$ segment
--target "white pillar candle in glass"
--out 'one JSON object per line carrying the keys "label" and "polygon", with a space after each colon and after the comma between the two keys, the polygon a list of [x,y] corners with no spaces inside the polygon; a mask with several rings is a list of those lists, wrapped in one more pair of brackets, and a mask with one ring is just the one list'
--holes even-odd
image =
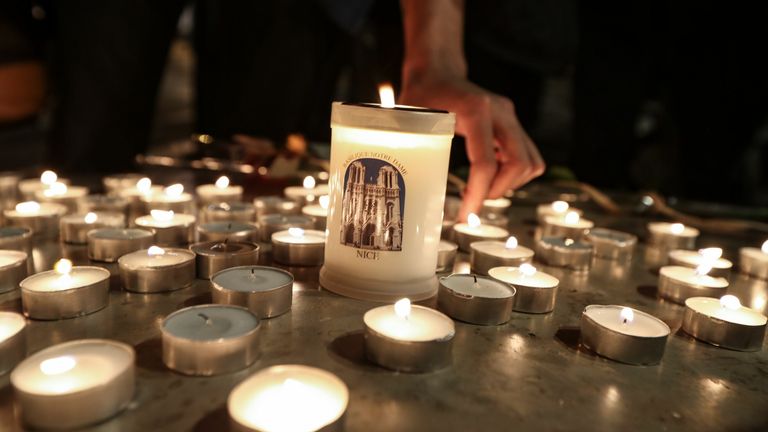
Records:
{"label": "white pillar candle in glass", "polygon": [[455,116],[448,112],[407,106],[341,103],[335,102],[332,108],[332,144],[330,170],[330,196],[325,263],[320,273],[320,283],[324,288],[349,297],[381,301],[390,301],[403,297],[422,299],[434,296],[438,286],[435,269],[447,178],[450,147],[454,131]]}
{"label": "white pillar candle in glass", "polygon": [[201,203],[204,204],[212,204],[224,202],[238,202],[242,200],[243,190],[242,186],[234,185],[230,185],[230,179],[226,176],[220,176],[214,184],[207,184],[201,185],[196,188],[196,192]]}
{"label": "white pillar candle in glass", "polygon": [[475,213],[469,213],[466,223],[456,223],[453,227],[454,240],[458,245],[460,250],[466,252],[470,252],[470,246],[473,242],[485,240],[506,240],[509,236],[509,232],[505,229],[494,225],[482,224],[480,219]]}
{"label": "white pillar candle in glass", "polygon": [[762,279],[768,279],[768,240],[766,240],[760,249],[752,247],[745,247],[740,249],[740,269],[742,273]]}

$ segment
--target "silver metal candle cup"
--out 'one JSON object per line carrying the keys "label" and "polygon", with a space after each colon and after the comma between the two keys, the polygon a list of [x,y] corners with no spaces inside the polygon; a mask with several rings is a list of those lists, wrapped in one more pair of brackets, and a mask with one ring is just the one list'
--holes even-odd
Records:
{"label": "silver metal candle cup", "polygon": [[[740,272],[754,278],[763,279],[763,280],[768,279],[768,256],[762,260],[758,258],[762,253],[760,249],[754,248],[742,248],[740,251],[740,255],[739,268]],[[752,249],[751,251],[747,249]]]}
{"label": "silver metal candle cup", "polygon": [[240,241],[255,242],[259,240],[259,228],[255,225],[251,223],[234,221],[217,221],[215,222],[208,222],[198,225],[197,229],[199,241],[203,242],[208,241],[223,241],[228,239],[230,241]]}
{"label": "silver metal candle cup", "polygon": [[364,341],[366,357],[374,363],[391,370],[410,373],[425,373],[440,370],[450,366],[452,361],[453,334],[449,338],[427,341],[404,341],[391,338],[374,330],[364,323]]}
{"label": "silver metal candle cup", "polygon": [[589,233],[590,228],[566,225],[563,218],[555,218],[555,221],[563,223],[555,223],[551,220],[547,220],[545,224],[542,227],[542,237],[553,237],[570,238],[576,240],[581,240]]}
{"label": "silver metal candle cup", "polygon": [[148,229],[153,231],[155,235],[155,241],[158,246],[175,246],[186,245],[194,242],[195,234],[195,221],[191,221],[188,223],[178,224],[166,227],[143,226],[139,224],[136,224],[138,228]]}
{"label": "silver metal candle cup", "polygon": [[20,282],[28,276],[28,260],[29,258],[26,252],[11,250],[0,250],[0,252],[13,256],[17,261],[11,263],[7,265],[0,267],[0,293],[12,291],[19,287]]}
{"label": "silver metal candle cup", "polygon": [[515,302],[516,289],[511,285],[483,276],[475,276],[479,279],[485,279],[508,286],[511,296],[502,298],[491,298],[468,295],[457,292],[444,284],[445,279],[452,277],[473,277],[473,275],[451,275],[439,278],[438,301],[438,308],[447,315],[455,319],[465,322],[478,325],[491,326],[503,324],[510,320]]}
{"label": "silver metal candle cup", "polygon": [[667,276],[664,272],[665,267],[662,267],[659,274],[658,291],[658,295],[662,298],[682,305],[689,297],[721,297],[725,292],[727,287],[710,287],[698,284],[694,284],[683,281]]}
{"label": "silver metal candle cup", "polygon": [[127,291],[143,293],[152,293],[172,291],[184,288],[192,284],[195,278],[195,256],[193,252],[183,249],[165,249],[166,253],[171,252],[187,255],[188,259],[181,263],[173,265],[158,267],[142,267],[134,268],[125,264],[124,256],[117,260],[124,287]]}
{"label": "silver metal candle cup", "polygon": [[78,317],[96,312],[106,307],[109,301],[109,284],[110,272],[104,268],[87,266],[78,266],[73,268],[73,273],[80,269],[86,269],[100,273],[100,278],[89,284],[68,289],[55,291],[36,291],[29,289],[28,285],[38,276],[48,274],[55,271],[47,271],[30,276],[20,282],[22,304],[24,315],[30,318],[38,320],[58,320]]}
{"label": "silver metal candle cup", "polygon": [[596,322],[585,313],[583,313],[580,322],[581,342],[585,347],[602,356],[623,363],[637,365],[656,365],[660,362],[664,354],[668,335],[654,337],[636,336],[624,334],[605,327]]}
{"label": "silver metal candle cup", "polygon": [[619,231],[605,228],[593,228],[585,237],[586,241],[593,245],[595,257],[613,260],[627,261],[631,259],[637,242],[637,236]]}
{"label": "silver metal candle cup", "polygon": [[31,255],[33,231],[27,227],[0,227],[0,249],[13,250],[17,250],[26,252]]}
{"label": "silver metal candle cup", "polygon": [[253,203],[256,210],[257,220],[259,220],[265,216],[274,214],[291,215],[299,214],[301,210],[301,206],[295,201],[277,196],[262,196],[254,198]]}
{"label": "silver metal candle cup", "polygon": [[593,248],[591,244],[580,242],[569,239],[545,237],[537,242],[538,250],[538,256],[545,264],[556,267],[563,267],[575,271],[587,271],[591,266]]}
{"label": "silver metal candle cup", "polygon": [[[7,337],[4,341],[0,341],[0,376],[10,371],[22,360],[26,357],[27,350],[26,333],[26,322],[20,330],[14,334]],[[12,314],[12,312],[0,312],[0,314]]]}
{"label": "silver metal candle cup", "polygon": [[202,220],[206,222],[237,222],[252,223],[256,217],[256,209],[251,203],[233,202],[210,204],[202,209]]}
{"label": "silver metal candle cup", "polygon": [[456,229],[457,223],[453,228],[453,240],[458,246],[458,250],[469,253],[471,250],[471,243],[480,241],[497,240],[502,241],[508,239],[508,233],[498,236],[481,236],[475,235],[461,231]]}
{"label": "silver metal candle cup", "polygon": [[271,239],[272,245],[272,256],[274,261],[278,263],[294,266],[318,266],[323,265],[325,245],[324,243],[297,243],[285,242],[273,235]]}
{"label": "silver metal candle cup", "polygon": [[258,264],[259,248],[257,244],[249,242],[229,242],[211,241],[209,242],[196,243],[190,246],[190,250],[195,253],[196,269],[197,277],[203,279],[209,279],[216,273],[227,268],[252,265]]}
{"label": "silver metal candle cup", "polygon": [[143,203],[147,213],[153,210],[173,211],[174,213],[181,214],[196,214],[197,208],[194,198],[190,195],[188,198],[175,201],[169,201],[155,200],[151,194],[150,196],[140,198]]}
{"label": "silver metal candle cup", "polygon": [[62,242],[73,244],[87,244],[88,240],[87,233],[92,230],[105,227],[120,228],[125,227],[125,219],[123,214],[117,213],[100,213],[97,220],[91,224],[87,223],[83,220],[67,220],[71,216],[66,216],[60,219],[60,238]]}
{"label": "silver metal candle cup", "polygon": [[741,351],[758,351],[762,349],[767,324],[759,325],[746,325],[725,321],[696,311],[687,305],[687,300],[682,325],[683,331],[695,338],[709,344],[729,349]]}
{"label": "silver metal candle cup", "polygon": [[542,314],[552,312],[555,307],[559,285],[551,288],[536,287],[519,284],[514,285],[517,291],[515,298],[514,311],[533,314]]}
{"label": "silver metal candle cup", "polygon": [[293,227],[305,229],[312,229],[314,225],[312,218],[302,215],[266,215],[260,219],[259,226],[260,226],[261,236],[260,240],[263,242],[270,242],[272,234],[278,231],[286,230]]}
{"label": "silver metal candle cup", "polygon": [[89,195],[80,201],[78,203],[78,213],[98,212],[117,213],[122,214],[127,218],[128,215],[129,201],[125,198],[119,196],[103,195]]}
{"label": "silver metal candle cup", "polygon": [[118,193],[122,190],[132,188],[134,188],[138,181],[145,177],[143,174],[135,173],[123,173],[121,174],[116,174],[104,176],[102,179],[102,183],[106,192],[110,194]]}
{"label": "silver metal candle cup", "polygon": [[[214,303],[242,306],[247,308],[261,319],[276,317],[289,311],[292,304],[292,290],[294,278],[291,273],[274,267],[256,266],[248,266],[244,267],[225,269],[211,277],[211,292]],[[289,278],[291,282],[266,290],[245,291],[233,289],[222,285],[217,282],[217,276],[229,271],[241,271],[245,269],[255,271],[264,270],[282,272]]]}
{"label": "silver metal candle cup", "polygon": [[689,249],[687,250],[695,249],[695,246],[698,235],[692,236],[686,236],[675,234],[668,232],[649,230],[648,244],[668,250],[681,249]]}
{"label": "silver metal candle cup", "polygon": [[59,237],[59,225],[60,217],[67,213],[67,207],[58,204],[46,203],[45,206],[55,206],[55,212],[51,214],[35,215],[26,215],[20,214],[14,210],[5,210],[4,213],[6,221],[6,225],[10,226],[27,228],[31,230],[34,237],[50,239]]}
{"label": "silver metal candle cup", "polygon": [[445,242],[451,246],[444,249],[438,249],[438,259],[436,268],[436,272],[452,271],[454,265],[455,259],[457,255],[458,246],[454,243],[443,240],[440,242]]}
{"label": "silver metal candle cup", "polygon": [[485,243],[487,242],[473,242],[470,246],[470,267],[472,272],[483,275],[487,275],[490,268],[507,266],[512,267],[518,267],[522,264],[531,262],[534,255],[533,251],[528,255],[513,258],[500,256],[487,253],[479,249],[479,244]]}
{"label": "silver metal candle cup", "polygon": [[[154,244],[155,237],[153,232],[148,230],[136,228],[123,229],[109,228],[103,228],[92,230],[87,233],[88,244],[87,251],[89,259],[102,262],[115,262],[123,255],[139,250],[148,248]],[[133,234],[133,238],[120,238],[110,236],[110,232],[116,231],[123,232],[129,232]]]}
{"label": "silver metal candle cup", "polygon": [[[691,263],[683,259],[679,259],[679,258],[675,256],[674,251],[669,251],[668,256],[668,265],[687,267],[696,269],[697,265]],[[732,266],[726,267],[720,267],[712,266],[707,274],[713,277],[718,277],[729,278],[731,271]]]}
{"label": "silver metal candle cup", "polygon": [[509,224],[509,219],[502,214],[494,213],[490,213],[480,217],[481,223],[485,225],[490,225],[499,227],[503,228],[507,228]]}
{"label": "silver metal candle cup", "polygon": [[[257,325],[250,331],[244,334],[224,339],[203,340],[187,338],[172,334],[166,328],[166,322],[176,315],[193,310],[198,310],[204,314],[205,310],[209,305],[201,305],[184,308],[168,315],[161,326],[162,338],[162,356],[164,364],[170,369],[186,375],[201,376],[209,376],[235,372],[246,368],[255,362],[258,356],[258,332],[260,325],[257,318]],[[247,309],[235,306],[230,307],[247,311]]]}

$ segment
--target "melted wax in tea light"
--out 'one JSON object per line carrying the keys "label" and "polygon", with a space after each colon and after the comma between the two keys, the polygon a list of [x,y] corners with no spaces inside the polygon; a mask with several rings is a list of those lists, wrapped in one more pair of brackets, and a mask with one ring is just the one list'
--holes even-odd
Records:
{"label": "melted wax in tea light", "polygon": [[227,202],[238,202],[242,200],[243,190],[242,186],[234,185],[230,185],[230,179],[226,176],[220,176],[214,184],[209,184],[201,185],[196,188],[196,193],[199,199],[202,204],[211,204]]}
{"label": "melted wax in tea light", "polygon": [[481,241],[470,243],[470,263],[472,271],[486,276],[491,268],[505,266],[517,266],[531,261],[534,255],[534,251],[519,244],[516,237],[512,236],[504,241]]}
{"label": "melted wax in tea light", "polygon": [[718,297],[724,293],[729,284],[727,279],[720,277],[713,277],[707,274],[711,268],[707,265],[703,264],[695,268],[676,266],[666,266],[661,268],[659,272],[659,281],[658,292],[660,297],[674,302],[679,304],[683,304],[687,298],[699,296],[714,297]]}
{"label": "melted wax in tea light", "polygon": [[490,270],[489,275],[495,279],[515,286],[517,293],[515,297],[514,311],[529,313],[547,313],[554,310],[559,284],[559,280],[553,276],[538,270],[533,266],[525,262],[518,267],[497,267]]}
{"label": "melted wax in tea light", "polygon": [[639,365],[651,365],[658,364],[662,359],[670,329],[663,321],[647,313],[627,307],[612,305],[590,305],[584,309],[581,319],[581,341],[586,347],[600,355],[623,363]]}
{"label": "melted wax in tea light", "polygon": [[195,277],[195,254],[189,250],[181,249],[164,249],[157,246],[153,246],[148,249],[136,251],[125,255],[118,259],[118,264],[123,281],[126,290],[135,292],[148,293],[171,291],[184,288],[192,284]]}
{"label": "melted wax in tea light", "polygon": [[761,279],[768,279],[768,240],[766,240],[760,249],[752,247],[745,247],[740,249],[740,271],[747,275]]}
{"label": "melted wax in tea light", "polygon": [[288,265],[297,266],[318,266],[323,263],[326,238],[325,232],[316,230],[306,230],[294,227],[287,230],[273,233],[271,237],[273,258],[276,262]]}
{"label": "melted wax in tea light", "polygon": [[284,314],[290,310],[292,302],[292,289],[294,278],[291,273],[277,268],[261,266],[244,266],[227,269],[215,274],[211,279],[211,292],[214,303],[234,305],[245,307],[261,318],[270,318]]}
{"label": "melted wax in tea light", "polygon": [[506,229],[491,225],[482,224],[480,219],[475,213],[470,213],[466,223],[456,223],[453,227],[454,238],[460,250],[466,252],[471,252],[470,246],[473,242],[487,240],[505,240],[510,235]]}
{"label": "melted wax in tea light", "polygon": [[438,293],[438,306],[440,310],[455,319],[466,322],[479,325],[499,325],[508,321],[511,317],[516,291],[514,287],[494,279],[482,276],[463,274],[456,274],[440,278],[440,287]]}
{"label": "melted wax in tea light", "polygon": [[0,311],[0,375],[9,371],[25,358],[27,349],[26,338],[26,321],[22,315],[12,312]]}
{"label": "melted wax in tea light", "polygon": [[719,299],[707,297],[690,297],[685,302],[686,309],[683,320],[682,329],[687,333],[697,339],[713,345],[735,350],[746,351],[758,351],[762,349],[768,318],[760,312],[741,305],[739,299],[732,295],[725,295]]}

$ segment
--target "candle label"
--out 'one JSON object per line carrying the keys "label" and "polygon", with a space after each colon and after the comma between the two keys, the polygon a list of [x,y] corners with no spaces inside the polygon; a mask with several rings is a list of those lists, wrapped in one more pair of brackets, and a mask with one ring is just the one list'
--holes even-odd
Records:
{"label": "candle label", "polygon": [[[341,211],[340,244],[366,250],[358,252],[357,257],[365,259],[379,259],[379,253],[370,251],[402,251],[403,218],[406,191],[403,175],[407,172],[399,161],[384,153],[360,152],[354,154],[348,161],[344,179]],[[375,156],[361,158],[359,156]]]}

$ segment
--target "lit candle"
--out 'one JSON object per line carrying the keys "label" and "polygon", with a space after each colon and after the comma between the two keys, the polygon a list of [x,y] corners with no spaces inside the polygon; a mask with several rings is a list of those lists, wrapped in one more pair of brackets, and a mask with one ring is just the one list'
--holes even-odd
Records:
{"label": "lit candle", "polygon": [[259,253],[259,246],[251,242],[225,241],[211,241],[194,244],[190,246],[190,250],[196,254],[196,273],[198,278],[205,279],[209,279],[216,273],[224,269],[239,266],[254,265],[258,263]]}
{"label": "lit candle", "polygon": [[453,269],[454,264],[457,253],[458,245],[450,241],[444,240],[440,240],[438,247],[438,259],[436,269],[437,272],[450,271]]}
{"label": "lit candle", "polygon": [[538,251],[538,256],[545,264],[556,267],[563,267],[575,271],[587,271],[591,266],[594,247],[588,243],[567,238],[551,237],[545,237],[537,242]]}
{"label": "lit candle", "polygon": [[314,227],[314,220],[308,216],[300,215],[291,215],[273,214],[264,216],[259,223],[260,227],[261,235],[260,241],[268,243],[271,242],[272,234],[292,228],[300,228],[308,231]]}
{"label": "lit candle", "polygon": [[118,213],[90,212],[86,214],[72,214],[64,216],[60,220],[60,237],[63,242],[77,244],[87,244],[87,234],[90,230],[107,227],[114,228],[121,228],[125,226],[125,215]]}
{"label": "lit candle", "polygon": [[318,204],[307,205],[302,208],[302,214],[312,217],[315,222],[315,229],[322,230],[326,230],[326,225],[329,202],[329,195],[323,195],[318,198]]}
{"label": "lit candle", "polygon": [[584,309],[581,319],[581,340],[583,345],[600,355],[626,364],[649,365],[658,364],[662,359],[670,329],[663,321],[647,313],[627,307],[612,305],[590,305]]}
{"label": "lit candle", "polygon": [[570,211],[574,212],[581,216],[583,212],[579,209],[570,207],[568,203],[564,201],[555,201],[549,204],[542,204],[537,207],[537,217],[539,225],[544,225],[546,217],[554,216],[563,217]]}
{"label": "lit candle", "polygon": [[694,249],[696,240],[699,235],[699,231],[695,228],[686,226],[680,223],[652,222],[647,225],[649,233],[649,244],[662,248],[669,249]]}
{"label": "lit candle", "polygon": [[45,238],[54,238],[58,236],[59,222],[60,218],[67,213],[67,208],[61,204],[51,203],[39,203],[35,201],[28,201],[17,204],[14,209],[9,209],[3,210],[7,225],[28,228],[32,230],[34,236]]}
{"label": "lit candle", "polygon": [[220,176],[214,184],[207,184],[201,185],[196,188],[196,192],[201,204],[232,203],[242,201],[243,190],[242,186],[234,185],[230,185],[230,179],[226,176]]}
{"label": "lit candle", "polygon": [[712,276],[728,277],[732,266],[732,262],[722,257],[722,248],[711,247],[694,251],[681,249],[677,250],[673,250],[669,252],[669,260],[671,265],[683,266],[685,267],[696,268],[701,265],[705,265],[711,268],[709,274]]}
{"label": "lit candle", "polygon": [[229,396],[227,404],[229,416],[240,431],[334,431],[343,429],[344,414],[349,400],[349,392],[346,385],[336,375],[318,368],[300,365],[280,365],[264,369],[249,377],[234,388]]}
{"label": "lit candle", "polygon": [[275,214],[290,215],[299,213],[301,209],[300,205],[294,201],[278,196],[263,196],[254,198],[253,203],[255,207],[258,221],[265,216]]}
{"label": "lit candle", "polygon": [[219,222],[209,222],[198,225],[197,230],[200,241],[225,241],[223,240],[254,242],[258,241],[259,237],[258,227],[250,223],[233,221],[229,222],[217,221]]}
{"label": "lit candle", "polygon": [[153,184],[150,178],[145,177],[138,180],[134,187],[123,189],[118,191],[118,195],[129,201],[129,220],[135,219],[137,217],[148,213],[144,200],[150,196],[162,194],[163,188],[162,186]]}
{"label": "lit candle", "polygon": [[161,326],[164,364],[170,369],[187,375],[208,376],[233,372],[246,368],[254,362],[258,355],[258,337],[259,319],[247,309],[238,306],[218,305],[209,304],[184,308],[168,315],[163,321]]}
{"label": "lit candle", "polygon": [[177,183],[164,188],[162,193],[156,194],[149,194],[141,195],[140,198],[145,205],[145,210],[157,210],[172,211],[181,214],[194,214],[196,210],[194,199],[192,195],[184,191],[184,185]]}
{"label": "lit candle", "polygon": [[53,270],[38,273],[28,277],[20,282],[22,304],[25,315],[33,319],[48,320],[56,320],[76,317],[92,313],[102,309],[107,306],[109,299],[109,282],[110,272],[104,268],[89,266],[73,266],[71,261],[63,259],[57,262]]}
{"label": "lit candle", "polygon": [[26,329],[26,321],[22,315],[12,312],[0,311],[0,376],[14,368],[19,362],[25,358],[27,349],[25,329]]}
{"label": "lit candle", "polygon": [[484,199],[483,204],[482,211],[483,215],[492,214],[504,214],[511,204],[511,201],[507,198],[502,197],[494,199]]}
{"label": "lit candle", "polygon": [[8,292],[17,289],[21,280],[27,277],[27,264],[28,256],[26,252],[11,250],[0,250],[0,293]]}
{"label": "lit candle", "polygon": [[690,297],[685,302],[686,309],[683,320],[682,329],[695,338],[714,345],[741,351],[758,351],[762,349],[768,318],[759,312],[742,305],[737,297],[732,295],[725,295],[719,299],[707,297]]}
{"label": "lit candle", "polygon": [[393,105],[343,103],[334,102],[331,116],[332,138],[330,169],[330,201],[327,225],[328,238],[324,263],[319,276],[321,286],[338,294],[369,300],[390,301],[403,297],[419,300],[434,296],[438,287],[435,271],[443,205],[447,180],[450,146],[454,131],[455,116],[451,113],[423,108]]}
{"label": "lit candle", "polygon": [[531,261],[534,255],[534,251],[519,244],[516,237],[512,236],[503,241],[481,241],[470,243],[470,264],[472,271],[479,274],[486,275],[491,268],[505,266],[517,266]]}
{"label": "lit candle", "polygon": [[129,291],[145,293],[151,293],[177,290],[191,285],[195,278],[195,254],[189,250],[181,249],[165,249],[152,245],[149,249],[141,250],[124,255],[118,259],[118,264],[125,289]]}
{"label": "lit candle", "polygon": [[682,305],[687,298],[698,296],[718,297],[724,293],[729,284],[726,278],[719,277],[714,277],[707,275],[711,267],[703,264],[694,269],[689,267],[673,266],[665,266],[660,269],[658,291],[660,297]]}
{"label": "lit candle", "polygon": [[129,203],[127,199],[119,196],[109,195],[102,195],[97,194],[93,195],[89,195],[78,202],[78,207],[77,212],[83,214],[94,212],[116,213],[121,214],[125,217],[127,215]]}
{"label": "lit candle", "polygon": [[35,193],[35,200],[42,202],[46,202],[57,203],[63,205],[67,208],[67,213],[72,213],[76,212],[80,201],[81,201],[87,196],[89,192],[88,188],[80,186],[69,186],[62,182],[53,182],[47,189],[39,190]]}
{"label": "lit candle", "polygon": [[492,225],[482,224],[480,218],[472,212],[467,217],[467,223],[456,223],[453,227],[454,239],[458,245],[460,251],[471,252],[470,244],[474,242],[486,240],[505,240],[510,236],[506,229]]}
{"label": "lit candle", "polygon": [[294,227],[286,230],[273,233],[271,237],[273,258],[276,262],[288,265],[301,266],[315,266],[322,265],[323,261],[326,236],[324,232],[315,230],[305,230],[301,228]]}
{"label": "lit candle", "polygon": [[292,302],[292,289],[294,278],[291,273],[274,267],[254,266],[244,266],[224,270],[214,275],[211,279],[211,292],[214,303],[234,305],[245,307],[261,318],[270,318],[284,314],[290,310]]}
{"label": "lit candle", "polygon": [[539,271],[531,264],[525,263],[517,267],[496,267],[489,270],[489,275],[495,279],[513,285],[517,290],[514,307],[514,311],[529,313],[548,313],[554,310],[559,284],[559,280],[553,276]]}
{"label": "lit candle", "polygon": [[440,278],[440,287],[438,293],[438,306],[440,310],[455,319],[466,322],[479,325],[500,325],[510,320],[514,303],[515,288],[510,285],[487,277],[467,274],[455,274]]}
{"label": "lit candle", "polygon": [[125,408],[133,398],[135,387],[135,352],[129,345],[115,341],[100,339],[84,339],[67,342],[43,349],[27,358],[16,367],[10,377],[15,399],[19,406],[23,424],[37,429],[78,429],[101,421],[111,417]]}
{"label": "lit candle", "polygon": [[296,202],[301,206],[315,201],[316,198],[323,195],[328,195],[329,188],[327,184],[318,184],[313,176],[306,176],[302,182],[302,186],[292,186],[284,189],[284,193],[285,197]]}
{"label": "lit candle", "polygon": [[137,250],[149,248],[154,242],[155,237],[153,232],[145,229],[131,228],[126,229],[120,228],[100,228],[92,230],[87,233],[87,251],[89,259],[96,261],[107,262],[115,262],[122,256]]}
{"label": "lit candle", "polygon": [[427,307],[412,305],[406,297],[391,305],[381,306],[367,311],[364,316],[365,353],[368,359],[379,365],[392,370],[407,372],[427,372],[445,368],[451,364],[451,353],[455,327],[453,321],[445,315]]}
{"label": "lit candle", "polygon": [[183,245],[192,242],[194,238],[196,217],[190,214],[182,214],[176,213],[172,210],[167,211],[161,210],[152,210],[150,215],[147,215],[136,218],[135,223],[136,227],[152,230],[155,234],[157,244],[164,246]]}
{"label": "lit candle", "polygon": [[582,218],[576,211],[569,211],[563,216],[547,216],[543,225],[542,235],[545,237],[556,237],[571,238],[575,240],[579,240],[586,236],[590,229],[594,228],[594,223],[587,219]]}
{"label": "lit candle", "polygon": [[124,173],[120,174],[115,174],[104,176],[102,179],[102,183],[107,194],[118,194],[125,189],[129,189],[135,186],[137,182],[144,178],[143,174],[135,173]]}
{"label": "lit candle", "polygon": [[223,202],[225,203],[211,204],[204,208],[201,217],[204,222],[241,222],[250,223],[255,220],[256,210],[253,204],[241,202]]}
{"label": "lit candle", "polygon": [[68,184],[71,182],[67,179],[57,177],[59,176],[53,171],[48,170],[43,172],[39,178],[25,179],[20,181],[18,185],[20,195],[22,200],[32,200],[36,199],[36,193],[48,188],[53,184],[57,182]]}
{"label": "lit candle", "polygon": [[768,279],[768,240],[766,240],[760,249],[752,247],[745,247],[740,249],[740,270],[741,272],[750,276],[762,279]]}
{"label": "lit candle", "polygon": [[630,260],[633,254],[637,241],[637,237],[631,234],[615,230],[603,228],[595,228],[589,230],[585,238],[586,241],[593,245],[595,257],[613,260],[626,261]]}

